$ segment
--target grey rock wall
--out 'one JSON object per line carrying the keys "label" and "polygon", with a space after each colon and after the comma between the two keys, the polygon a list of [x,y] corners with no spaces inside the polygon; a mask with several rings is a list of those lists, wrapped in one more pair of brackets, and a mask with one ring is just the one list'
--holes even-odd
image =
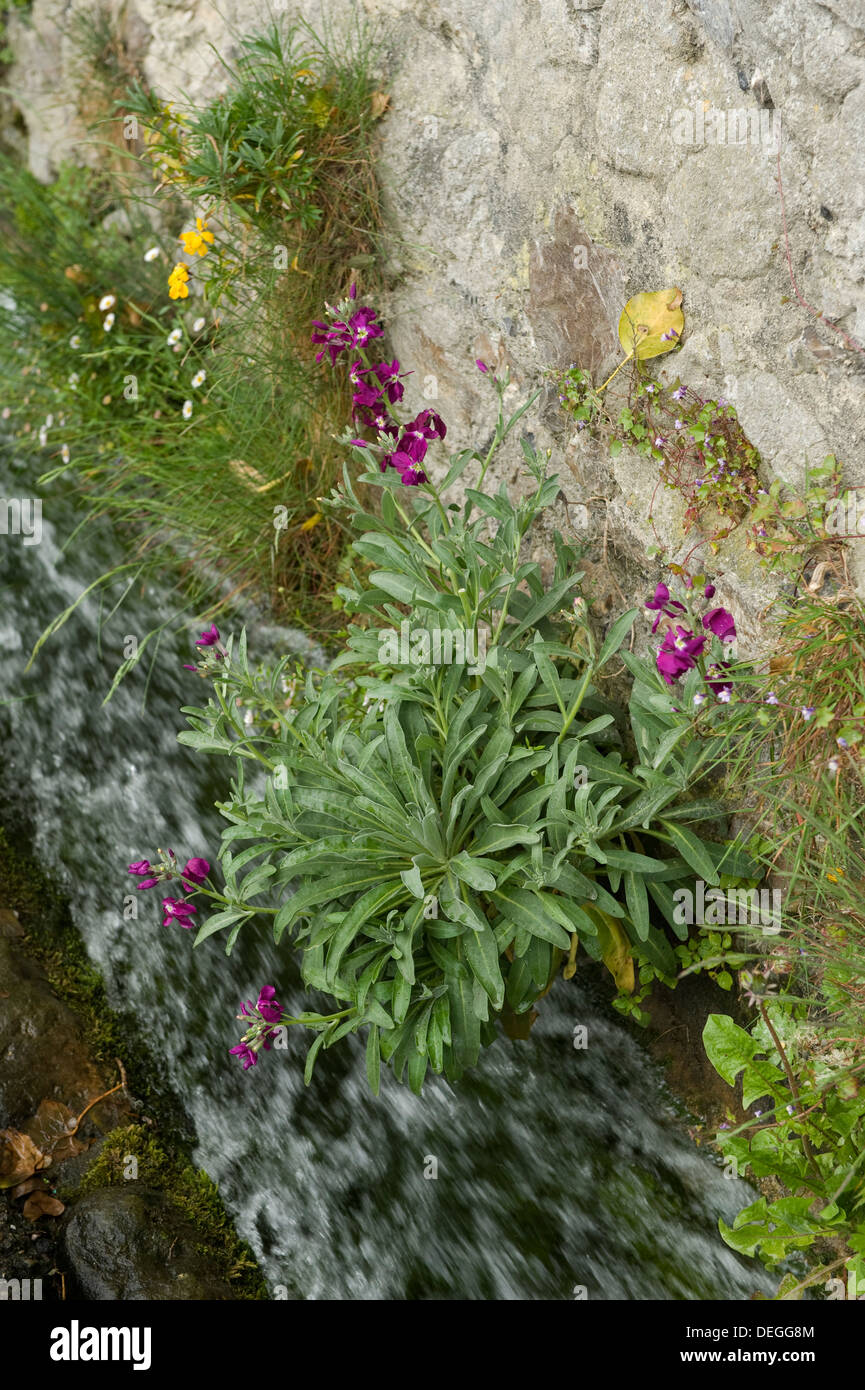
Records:
{"label": "grey rock wall", "polygon": [[[391,107],[383,126],[382,160],[391,214],[404,240],[397,259],[403,274],[386,308],[397,354],[414,372],[412,405],[435,401],[457,445],[490,432],[494,403],[473,363],[477,356],[512,371],[515,397],[541,383],[544,368],[575,362],[607,374],[619,358],[615,327],[626,298],[638,291],[676,285],[684,292],[686,331],[682,352],[655,367],[732,401],[772,475],[801,486],[805,467],[832,451],[845,462],[852,484],[865,480],[865,278],[865,11],[860,0],[333,0],[304,0],[301,10],[317,26],[350,27],[360,16],[378,28]],[[654,539],[647,517],[657,481],[652,464],[623,452],[614,464],[589,442],[572,438],[548,388],[527,424],[538,446],[552,448],[567,499],[588,504],[591,571],[600,599],[633,602],[658,575],[645,549]],[[256,0],[168,0],[127,0],[113,9],[148,79],[168,97],[212,95],[225,79],[208,44],[229,52],[237,34],[259,26],[267,6]],[[32,25],[17,23],[12,92],[26,123],[32,167],[45,178],[76,138],[71,52],[58,26],[91,0],[35,0]],[[746,641],[759,638],[758,615],[773,585],[735,536],[713,565],[725,572],[718,595],[735,608]],[[684,553],[680,499],[664,491],[655,501],[656,527]],[[516,458],[510,455],[495,474],[518,486]],[[801,296],[824,320],[801,307],[791,282],[791,268]],[[568,530],[565,508],[554,520]]]}

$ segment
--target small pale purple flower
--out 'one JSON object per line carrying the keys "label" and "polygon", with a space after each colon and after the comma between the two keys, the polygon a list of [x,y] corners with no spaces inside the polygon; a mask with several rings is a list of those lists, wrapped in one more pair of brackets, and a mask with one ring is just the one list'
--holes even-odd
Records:
{"label": "small pale purple flower", "polygon": [[806,722],[809,721],[815,712],[815,707],[801,707],[801,713],[802,717]]}
{"label": "small pale purple flower", "polygon": [[771,705],[778,705],[779,703],[778,697],[773,693],[775,692],[770,692],[765,699],[764,703]]}
{"label": "small pale purple flower", "polygon": [[687,394],[687,387],[681,384],[672,394],[673,398],[677,400],[682,400],[686,398]]}

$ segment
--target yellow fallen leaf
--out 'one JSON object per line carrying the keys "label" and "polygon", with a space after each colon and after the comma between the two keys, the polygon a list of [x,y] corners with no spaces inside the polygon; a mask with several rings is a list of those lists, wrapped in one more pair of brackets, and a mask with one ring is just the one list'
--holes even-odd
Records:
{"label": "yellow fallen leaf", "polygon": [[323,514],[319,512],[316,512],[301,525],[300,530],[303,531],[308,531],[312,529],[323,519]]}
{"label": "yellow fallen leaf", "polygon": [[607,380],[598,388],[601,392],[633,356],[641,360],[670,352],[679,343],[684,327],[684,317],[681,309],[682,293],[677,287],[655,292],[641,292],[628,301],[621,315],[618,327],[618,335],[626,356]]}

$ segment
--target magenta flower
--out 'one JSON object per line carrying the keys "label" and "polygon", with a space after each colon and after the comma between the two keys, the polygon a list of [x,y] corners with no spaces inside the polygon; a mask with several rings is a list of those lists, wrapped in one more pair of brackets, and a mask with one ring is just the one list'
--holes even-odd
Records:
{"label": "magenta flower", "polygon": [[253,1048],[244,1043],[240,1043],[228,1050],[231,1055],[236,1055],[242,1060],[243,1066],[243,1070],[245,1071],[256,1065],[258,1060],[258,1054]]}
{"label": "magenta flower", "polygon": [[706,599],[710,599],[714,596],[715,592],[715,586],[710,583],[707,583],[704,588],[704,595]]}
{"label": "magenta flower", "polygon": [[488,366],[481,359],[476,359],[475,364],[479,372],[486,374],[488,373]]}
{"label": "magenta flower", "polygon": [[652,633],[656,633],[662,614],[674,618],[677,612],[685,612],[684,605],[677,601],[671,600],[668,587],[662,582],[656,586],[654,597],[645,603],[646,608],[657,613],[652,629]]}
{"label": "magenta flower", "polygon": [[168,898],[162,900],[164,916],[162,925],[167,926],[176,921],[185,929],[191,929],[194,924],[190,919],[191,914],[195,913],[196,909],[190,904],[182,900]]}
{"label": "magenta flower", "polygon": [[196,857],[188,860],[181,873],[181,877],[186,891],[190,892],[203,883],[210,871],[210,863],[205,859]]}
{"label": "magenta flower", "polygon": [[135,886],[138,891],[149,889],[157,885],[161,880],[157,877],[152,877],[150,878],[144,879]]}
{"label": "magenta flower", "polygon": [[355,311],[348,321],[336,320],[330,325],[320,321],[314,321],[315,332],[311,335],[311,342],[324,345],[316,357],[316,362],[321,362],[326,354],[330,356],[331,366],[335,366],[340,354],[348,349],[354,350],[364,347],[366,343],[383,335],[383,328],[376,322],[377,314],[375,310],[365,307]]}
{"label": "magenta flower", "polygon": [[257,1008],[260,1015],[269,1023],[278,1023],[282,1015],[282,1005],[275,999],[276,989],[271,985],[266,985],[261,989],[257,1003]]}
{"label": "magenta flower", "polygon": [[736,629],[732,615],[722,607],[716,607],[705,614],[702,620],[703,627],[710,631],[722,641],[733,641],[736,637]]}
{"label": "magenta flower", "polygon": [[146,860],[134,862],[128,866],[128,873],[138,876],[142,876],[148,873],[151,867],[150,862]]}
{"label": "magenta flower", "polygon": [[355,300],[357,291],[356,283],[353,282],[350,287],[348,296],[351,301]]}
{"label": "magenta flower", "polygon": [[404,434],[410,438],[414,437],[428,441],[445,438],[447,431],[445,423],[435,411],[426,408],[415,419],[404,426]]}
{"label": "magenta flower", "polygon": [[213,623],[210,628],[201,633],[200,637],[196,641],[195,645],[198,646],[208,647],[216,645],[219,641],[220,635],[218,630]]}
{"label": "magenta flower", "polygon": [[696,665],[696,660],[702,653],[707,639],[677,625],[675,632],[669,631],[665,637],[656,659],[658,669],[667,684],[672,684],[682,675]]}

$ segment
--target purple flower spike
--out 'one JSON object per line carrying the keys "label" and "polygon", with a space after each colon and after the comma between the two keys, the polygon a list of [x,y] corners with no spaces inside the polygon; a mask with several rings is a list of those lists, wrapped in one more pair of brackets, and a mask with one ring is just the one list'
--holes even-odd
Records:
{"label": "purple flower spike", "polygon": [[191,929],[194,924],[190,919],[191,914],[195,913],[196,909],[190,904],[182,900],[168,898],[162,900],[164,916],[162,926],[168,926],[175,920],[185,929]]}

